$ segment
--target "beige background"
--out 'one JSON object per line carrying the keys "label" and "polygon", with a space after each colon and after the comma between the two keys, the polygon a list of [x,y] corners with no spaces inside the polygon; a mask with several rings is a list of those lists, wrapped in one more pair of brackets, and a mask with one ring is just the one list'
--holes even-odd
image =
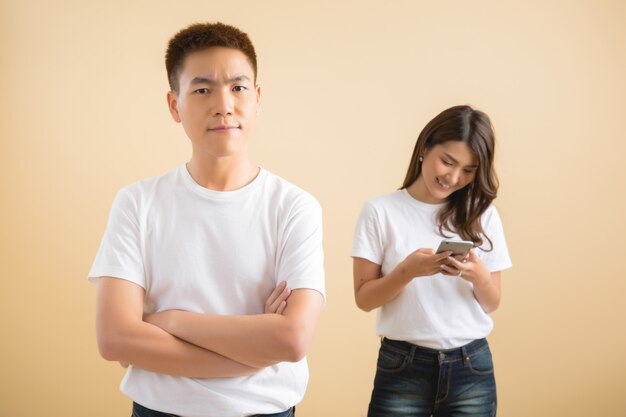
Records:
{"label": "beige background", "polygon": [[255,161],[313,193],[324,207],[328,303],[310,354],[311,382],[298,416],[365,416],[374,372],[378,341],[374,329],[374,315],[361,312],[353,305],[350,250],[354,224],[363,201],[400,186],[418,133],[429,119],[452,104],[471,103],[491,115],[498,134],[497,166],[502,185],[498,201],[515,267],[503,275],[503,303],[494,315],[497,327],[490,338],[496,362],[501,416],[625,416],[623,389],[626,360],[625,186],[626,54],[626,3],[619,1],[506,2],[498,1],[349,1],[342,2],[234,1],[111,1],[107,2],[7,0],[0,2],[1,109],[0,191],[0,258],[0,416],[128,416],[130,401],[117,390],[123,369],[98,357],[94,331],[94,289],[85,278],[99,243],[115,191],[136,180],[164,172],[188,159],[191,150],[182,128],[171,121],[165,103],[166,81],[163,58],[166,41],[179,29],[195,21],[218,20],[237,25],[250,34],[259,55],[262,113],[253,148]]}

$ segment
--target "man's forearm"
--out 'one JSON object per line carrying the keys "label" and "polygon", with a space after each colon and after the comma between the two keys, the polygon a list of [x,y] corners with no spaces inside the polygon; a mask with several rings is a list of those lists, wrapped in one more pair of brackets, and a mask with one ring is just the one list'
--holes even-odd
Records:
{"label": "man's forearm", "polygon": [[104,336],[108,339],[99,343],[102,356],[108,360],[124,362],[143,369],[157,373],[178,376],[205,378],[229,377],[247,375],[258,372],[258,368],[251,367],[179,339],[159,328],[148,323],[140,322],[125,328],[123,332],[109,333]]}
{"label": "man's forearm", "polygon": [[182,311],[170,311],[146,318],[174,336],[252,367],[262,367],[285,361],[294,362],[301,360],[305,355],[312,340],[322,303],[322,296],[312,289],[305,292],[296,291],[290,296],[289,303],[284,315],[268,314],[235,316],[207,315]]}
{"label": "man's forearm", "polygon": [[258,370],[181,340],[159,328],[142,320],[143,302],[145,291],[139,286],[126,280],[103,276],[98,283],[96,322],[96,328],[98,347],[102,356],[107,360],[123,362],[153,372],[177,376],[198,377],[227,377],[252,374]]}

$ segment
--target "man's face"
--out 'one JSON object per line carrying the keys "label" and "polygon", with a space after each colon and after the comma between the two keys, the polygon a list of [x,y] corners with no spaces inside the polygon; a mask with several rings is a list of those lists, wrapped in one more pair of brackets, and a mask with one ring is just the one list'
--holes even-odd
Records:
{"label": "man's face", "polygon": [[168,92],[168,101],[170,112],[176,122],[181,122],[187,135],[191,139],[194,156],[202,158],[217,158],[246,155],[247,145],[259,110],[260,88],[255,85],[254,72],[246,56],[239,50],[221,47],[211,48],[189,54],[185,59],[179,75],[179,93]]}

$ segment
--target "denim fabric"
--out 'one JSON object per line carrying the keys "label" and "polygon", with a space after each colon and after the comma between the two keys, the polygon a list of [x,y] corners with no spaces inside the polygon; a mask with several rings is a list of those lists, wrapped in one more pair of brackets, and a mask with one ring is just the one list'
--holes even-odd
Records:
{"label": "denim fabric", "polygon": [[[157,411],[146,408],[137,403],[133,402],[132,417],[179,417],[179,416],[172,414]],[[283,412],[272,414],[258,414],[249,417],[295,417],[295,406]]]}
{"label": "denim fabric", "polygon": [[448,350],[435,350],[414,345],[407,342],[383,339],[380,347],[373,392],[367,417],[461,417],[495,417],[497,404],[494,370],[490,349],[485,339],[476,340],[462,347]]}

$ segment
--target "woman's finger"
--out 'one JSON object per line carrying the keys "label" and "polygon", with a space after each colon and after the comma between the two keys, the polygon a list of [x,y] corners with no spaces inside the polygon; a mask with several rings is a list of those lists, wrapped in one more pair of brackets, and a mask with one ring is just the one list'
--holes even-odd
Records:
{"label": "woman's finger", "polygon": [[459,274],[459,270],[458,269],[445,264],[442,264],[440,268],[441,268],[441,272],[445,275],[457,275]]}
{"label": "woman's finger", "polygon": [[468,263],[457,260],[455,257],[448,257],[448,259],[449,263],[457,269],[461,269]]}

